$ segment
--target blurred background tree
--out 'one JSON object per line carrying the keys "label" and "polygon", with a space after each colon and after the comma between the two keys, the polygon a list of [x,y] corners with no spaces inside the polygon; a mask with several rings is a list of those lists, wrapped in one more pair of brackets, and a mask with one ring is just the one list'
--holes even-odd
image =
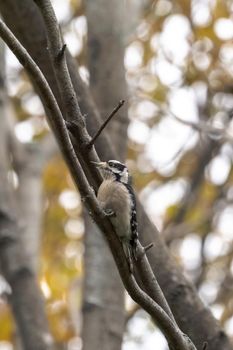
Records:
{"label": "blurred background tree", "polygon": [[[229,336],[233,336],[233,248],[232,218],[233,214],[232,161],[233,126],[232,122],[233,28],[233,4],[231,0],[180,0],[136,1],[120,1],[118,23],[124,34],[124,52],[125,74],[128,91],[128,110],[130,123],[128,129],[127,163],[134,178],[134,185],[153,222],[158,226],[171,252],[182,266],[185,274],[192,280],[203,300],[209,307]],[[10,118],[10,127],[17,150],[20,144],[32,157],[26,156],[30,166],[24,186],[25,168],[20,161],[9,159],[8,180],[22,203],[34,203],[35,207],[20,208],[29,227],[35,229],[32,242],[26,238],[30,262],[39,275],[41,289],[45,297],[50,326],[58,348],[72,350],[81,348],[82,301],[87,296],[81,292],[86,277],[83,265],[85,228],[81,201],[73,186],[64,164],[50,138],[42,106],[25,73],[10,52],[6,49],[6,82],[8,98],[4,102]],[[98,71],[87,48],[87,23],[91,21],[91,1],[58,0],[53,3],[66,43],[79,65],[79,72],[84,81],[89,81],[88,61],[90,71]],[[126,309],[129,317],[124,334],[123,349],[154,349],[155,341],[159,349],[166,349],[166,342],[158,330],[154,328],[149,318],[126,297]],[[5,281],[1,278],[0,319],[0,350],[10,350],[15,342],[15,327],[5,299],[9,289]],[[122,94],[112,91],[113,99],[106,99],[102,91],[106,88],[108,79],[124,79],[121,75],[101,77],[101,85],[96,87],[91,74],[90,83],[95,99],[103,117],[113,108],[120,98],[126,98],[125,88],[121,88]],[[113,46],[108,46],[102,52],[101,60],[105,66]],[[112,135],[121,135],[126,140],[127,121],[121,130],[113,129]],[[95,49],[93,55],[98,55],[98,50],[90,40],[89,47]],[[111,9],[104,8],[106,20]],[[126,120],[123,111],[118,120]],[[115,55],[121,54],[119,46]],[[33,182],[30,188],[28,180]]]}

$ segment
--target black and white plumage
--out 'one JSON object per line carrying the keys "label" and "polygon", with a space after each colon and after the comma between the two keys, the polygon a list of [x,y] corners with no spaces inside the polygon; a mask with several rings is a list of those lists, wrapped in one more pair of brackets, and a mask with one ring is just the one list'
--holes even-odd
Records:
{"label": "black and white plumage", "polygon": [[131,184],[131,178],[126,166],[118,161],[114,160],[110,160],[106,162],[95,163],[102,171],[103,177],[104,179],[98,191],[97,197],[101,207],[108,214],[118,236],[122,243],[125,254],[129,263],[130,270],[132,273],[132,259],[133,255],[136,256],[136,252],[138,237],[136,210],[136,203],[134,191]]}

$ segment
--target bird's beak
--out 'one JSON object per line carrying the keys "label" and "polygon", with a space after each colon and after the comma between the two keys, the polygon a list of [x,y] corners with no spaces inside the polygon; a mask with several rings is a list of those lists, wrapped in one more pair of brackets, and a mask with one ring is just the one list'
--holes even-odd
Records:
{"label": "bird's beak", "polygon": [[106,169],[108,167],[107,162],[96,162],[92,161],[92,163],[96,165],[96,167],[103,169]]}

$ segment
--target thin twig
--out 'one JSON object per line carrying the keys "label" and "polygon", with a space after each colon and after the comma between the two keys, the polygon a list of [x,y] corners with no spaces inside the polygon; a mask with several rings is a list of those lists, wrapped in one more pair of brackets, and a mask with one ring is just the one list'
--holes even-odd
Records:
{"label": "thin twig", "polygon": [[120,100],[118,104],[107,118],[100,127],[99,129],[93,137],[87,146],[89,149],[93,146],[96,140],[107,125],[120,108],[122,107],[125,102],[125,100]]}
{"label": "thin twig", "polygon": [[145,246],[144,248],[145,252],[152,248],[154,245],[155,244],[151,242],[151,243]]}
{"label": "thin twig", "polygon": [[56,61],[60,61],[64,55],[67,45],[65,44],[63,44],[62,48],[60,50],[57,55],[56,60]]}

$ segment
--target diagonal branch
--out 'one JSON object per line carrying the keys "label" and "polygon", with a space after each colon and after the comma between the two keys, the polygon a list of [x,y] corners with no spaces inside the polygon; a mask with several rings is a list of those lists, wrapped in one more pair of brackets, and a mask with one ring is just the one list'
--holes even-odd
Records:
{"label": "diagonal branch", "polygon": [[144,249],[140,243],[138,243],[137,248],[137,254],[136,267],[144,287],[146,291],[154,301],[156,301],[159,305],[163,305],[163,308],[167,314],[168,314],[172,321],[176,324],[176,322],[170,308],[164,295],[154,274],[148,261],[146,254],[146,250],[148,250],[148,248],[152,247],[152,243],[147,246]]}
{"label": "diagonal branch", "polygon": [[[85,162],[87,155],[83,155],[83,146],[84,144],[89,151],[90,144],[93,142],[93,138],[87,145],[86,143],[89,137],[86,129],[83,125],[83,117],[79,108],[77,100],[70,77],[68,70],[65,55],[58,63],[56,59],[57,55],[56,53],[61,51],[62,40],[55,14],[52,6],[50,0],[34,0],[40,9],[46,26],[47,32],[49,51],[54,67],[59,88],[64,101],[65,106],[68,106],[69,110],[68,110],[71,122],[75,124],[76,128],[75,128],[77,143],[80,142],[80,152],[75,153],[86,169],[86,162]],[[140,270],[143,274],[142,279],[145,283],[145,287],[155,301],[159,303],[170,316],[172,315],[171,311],[163,294],[149,265],[147,258],[144,253],[139,265],[145,267]],[[120,101],[118,105],[111,114],[100,130],[104,128],[124,102],[125,101]],[[91,166],[93,163],[92,159],[96,156],[95,150],[92,148],[92,155],[89,159]],[[66,94],[63,90],[66,85]],[[72,99],[72,103],[68,102]],[[101,133],[97,133],[97,137]],[[86,175],[88,175],[88,171],[87,169]],[[172,318],[174,320],[173,315]]]}
{"label": "diagonal branch", "polygon": [[113,117],[117,112],[123,105],[125,102],[124,100],[120,100],[118,104],[113,110],[107,118],[100,127],[98,131],[96,133],[91,140],[88,145],[88,148],[91,148],[94,144],[97,139],[109,122],[110,122]]}
{"label": "diagonal branch", "polygon": [[[46,80],[40,70],[25,49],[21,45],[4,23],[0,20],[0,35],[11,49],[35,82],[42,97],[43,103],[45,107],[49,112],[48,118],[52,129],[56,137],[65,160],[73,177],[75,184],[79,187],[80,193],[93,218],[105,236],[108,242],[116,263],[123,282],[131,297],[145,309],[152,317],[158,325],[170,344],[174,350],[180,350],[195,349],[194,345],[182,333],[176,325],[161,307],[148,295],[139,288],[132,274],[129,273],[128,266],[121,244],[113,230],[111,223],[103,214],[99,207],[97,200],[89,184],[75,153],[64,121],[61,112],[49,86]],[[97,155],[94,160],[98,161]]]}
{"label": "diagonal branch", "polygon": [[[67,66],[66,55],[62,55],[58,61],[57,57],[64,46],[56,16],[50,1],[44,0],[34,0],[40,10],[46,26],[49,51],[49,53],[55,74],[62,101],[65,111],[65,119],[75,125],[75,140],[71,139],[77,146],[76,155],[80,162],[87,177],[92,179],[93,183],[93,172],[96,178],[100,183],[102,180],[100,174],[95,168],[91,161],[96,161],[98,157],[94,148],[89,150],[88,148],[91,138],[87,131],[84,118],[80,110],[76,94],[74,90],[69,71]],[[88,151],[87,154],[83,151]]]}

